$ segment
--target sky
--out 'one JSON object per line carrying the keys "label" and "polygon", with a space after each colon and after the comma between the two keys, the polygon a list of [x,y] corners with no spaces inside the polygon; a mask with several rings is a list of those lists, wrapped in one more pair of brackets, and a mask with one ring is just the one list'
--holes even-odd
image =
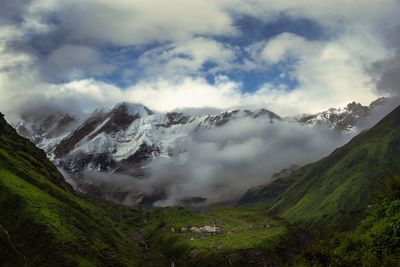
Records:
{"label": "sky", "polygon": [[229,109],[241,107],[252,108],[267,108],[282,116],[316,112],[333,107],[341,107],[352,101],[368,104],[380,96],[398,95],[400,60],[400,4],[398,0],[348,0],[326,1],[310,0],[282,1],[262,0],[112,0],[0,0],[0,111],[11,117],[33,110],[59,111],[74,113],[87,113],[100,106],[125,101],[141,103],[159,112],[186,108],[210,108]]}

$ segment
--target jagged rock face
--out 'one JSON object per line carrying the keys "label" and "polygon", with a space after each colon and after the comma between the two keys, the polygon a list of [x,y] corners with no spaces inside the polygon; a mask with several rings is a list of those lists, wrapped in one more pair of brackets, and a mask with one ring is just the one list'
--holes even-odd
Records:
{"label": "jagged rock face", "polygon": [[358,103],[353,102],[348,104],[345,108],[341,109],[332,108],[326,111],[315,114],[309,115],[303,115],[295,117],[295,120],[303,124],[316,125],[326,125],[342,131],[350,131],[356,126],[360,119],[364,119],[370,116],[372,110],[381,105],[385,105],[386,99],[384,98],[379,98],[368,106],[364,106]]}
{"label": "jagged rock face", "polygon": [[208,116],[204,121],[203,125],[209,125],[209,127],[214,126],[221,126],[227,123],[235,114],[239,113],[239,110],[235,110],[231,111],[226,111],[220,114],[219,114],[212,116]]}
{"label": "jagged rock face", "polygon": [[190,117],[183,114],[184,113],[171,112],[169,113],[166,114],[166,115],[168,119],[168,123],[164,125],[160,125],[166,127],[168,127],[166,128],[173,126],[171,125],[187,124],[190,120],[191,119]]}
{"label": "jagged rock face", "polygon": [[78,127],[52,147],[47,147],[46,151],[55,159],[57,163],[70,173],[76,173],[84,170],[113,171],[143,176],[143,172],[139,171],[147,161],[160,156],[170,157],[178,155],[170,151],[185,151],[174,149],[175,141],[184,138],[189,138],[195,131],[221,126],[238,117],[265,118],[271,121],[281,118],[268,110],[260,110],[255,112],[234,110],[223,112],[219,114],[202,116],[190,116],[182,113],[172,112],[165,114],[154,112],[141,105],[122,103],[111,109],[105,109],[97,110]]}
{"label": "jagged rock face", "polygon": [[[97,136],[101,134],[114,135],[118,134],[121,131],[125,131],[133,122],[141,117],[141,114],[138,112],[129,112],[128,107],[125,103],[118,105],[113,109],[111,111],[107,112],[101,110],[97,111],[69,136],[60,142],[57,146],[54,151],[55,156],[59,158],[71,152],[76,146],[80,142],[84,140],[93,140]],[[144,110],[148,113],[149,114],[148,110]]]}
{"label": "jagged rock face", "polygon": [[254,118],[263,117],[269,117],[271,121],[275,119],[276,120],[282,120],[282,118],[276,114],[270,111],[265,109],[262,109],[256,112],[250,112]]}
{"label": "jagged rock face", "polygon": [[219,127],[224,125],[233,119],[238,118],[244,118],[244,117],[256,119],[257,118],[269,120],[271,123],[274,120],[282,120],[281,117],[274,113],[265,109],[261,109],[256,111],[243,110],[239,110],[225,111],[218,114],[206,116],[203,121],[199,123],[198,128],[204,128]]}
{"label": "jagged rock face", "polygon": [[59,165],[65,170],[69,173],[74,173],[89,169],[90,170],[95,170],[103,172],[107,172],[111,171],[117,167],[117,163],[113,160],[109,153],[99,153],[97,154],[82,154],[78,156],[67,158],[61,161]]}
{"label": "jagged rock face", "polygon": [[79,142],[84,138],[91,134],[92,132],[101,121],[101,117],[94,117],[90,118],[86,121],[77,129],[69,136],[61,141],[55,148],[53,152],[56,157],[59,158],[64,156],[68,153],[74,149],[75,145]]}

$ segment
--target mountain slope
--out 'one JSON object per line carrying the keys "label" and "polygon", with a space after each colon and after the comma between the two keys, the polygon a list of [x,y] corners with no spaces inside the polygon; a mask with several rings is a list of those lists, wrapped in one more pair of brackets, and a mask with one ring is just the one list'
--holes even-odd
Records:
{"label": "mountain slope", "polygon": [[400,107],[398,107],[375,126],[357,136],[346,145],[336,150],[329,156],[317,162],[304,167],[283,178],[278,179],[264,187],[250,190],[241,200],[242,205],[249,205],[249,203],[255,203],[268,209],[269,213],[286,218],[289,222],[298,224],[308,229],[317,230],[319,226],[323,226],[325,230],[342,230],[347,229],[355,224],[363,217],[368,205],[374,203],[374,195],[385,191],[385,183],[389,178],[400,176]]}
{"label": "mountain slope", "polygon": [[17,256],[16,261],[23,259],[31,266],[135,266],[141,260],[137,257],[141,251],[139,246],[131,239],[130,235],[141,223],[141,213],[139,209],[134,210],[79,195],[73,192],[72,188],[64,180],[62,176],[47,158],[44,152],[38,149],[26,139],[19,136],[6,122],[1,115],[0,120],[0,223],[1,227],[0,240],[0,249],[8,249],[12,254],[9,258],[2,258],[6,253],[1,253],[0,266],[15,266],[10,259],[12,255]]}
{"label": "mountain slope", "polygon": [[296,261],[302,266],[379,266],[386,267],[399,266],[400,260],[400,178],[390,180],[386,193],[379,197],[379,201],[372,207],[368,211],[368,216],[352,231],[334,234],[331,238],[318,242],[306,250]]}

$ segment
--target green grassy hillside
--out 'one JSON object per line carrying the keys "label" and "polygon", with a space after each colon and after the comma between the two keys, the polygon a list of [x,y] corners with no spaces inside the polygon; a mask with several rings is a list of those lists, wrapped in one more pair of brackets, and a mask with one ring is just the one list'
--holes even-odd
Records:
{"label": "green grassy hillside", "polygon": [[132,238],[132,234],[142,224],[143,212],[139,209],[130,209],[111,204],[107,202],[90,198],[74,193],[72,189],[64,180],[62,176],[47,158],[44,152],[38,149],[26,139],[18,136],[15,131],[0,117],[0,223],[2,232],[0,240],[2,252],[0,258],[0,266],[14,266],[23,259],[30,266],[136,266],[144,259],[139,246]]}
{"label": "green grassy hillside", "polygon": [[294,261],[294,265],[299,266],[384,266],[391,267],[400,265],[400,178],[389,180],[388,189],[375,205],[370,207],[368,211],[368,215],[357,227],[354,231],[345,232],[336,234],[331,238],[314,244],[305,252]]}
{"label": "green grassy hillside", "polygon": [[400,176],[400,107],[398,107],[374,127],[356,137],[344,146],[336,150],[329,156],[315,163],[305,166],[287,177],[279,179],[267,186],[249,191],[242,200],[242,204],[264,208],[271,214],[285,218],[291,223],[297,224],[310,230],[335,231],[348,229],[358,223],[365,215],[366,208],[375,201],[376,195],[385,191],[387,182],[389,178]]}

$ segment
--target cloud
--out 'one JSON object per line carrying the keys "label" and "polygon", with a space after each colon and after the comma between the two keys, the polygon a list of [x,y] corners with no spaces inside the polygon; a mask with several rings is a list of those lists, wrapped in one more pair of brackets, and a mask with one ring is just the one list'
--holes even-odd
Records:
{"label": "cloud", "polygon": [[[126,0],[118,0],[111,2],[104,0],[94,0],[84,1],[71,0],[69,1],[49,1],[53,3],[50,13],[57,18],[59,28],[68,35],[69,40],[85,42],[90,41],[126,46],[133,45],[142,45],[151,42],[162,42],[186,40],[194,35],[211,34],[233,34],[232,18],[220,8],[220,1],[189,1],[179,0],[152,2],[141,0],[130,1]],[[38,4],[49,0],[38,0]]]}
{"label": "cloud", "polygon": [[160,80],[149,83],[147,82],[139,84],[127,89],[129,92],[129,99],[132,101],[142,103],[156,110],[165,111],[172,110],[178,108],[194,108],[209,107],[222,108],[224,109],[240,105],[241,98],[240,85],[224,77],[220,77],[217,81],[215,85],[210,85],[205,79],[199,78],[187,78],[176,82],[172,82],[167,80]]}
{"label": "cloud", "polygon": [[140,56],[138,60],[138,67],[143,70],[144,75],[152,78],[161,76],[166,77],[179,77],[187,75],[198,75],[206,63],[216,64],[212,71],[225,70],[230,68],[236,56],[234,49],[225,44],[219,42],[212,39],[201,37],[197,37],[188,41],[181,42],[170,45],[160,47],[149,51]]}
{"label": "cloud", "polygon": [[41,69],[41,74],[49,80],[67,80],[67,81],[79,79],[89,76],[94,77],[112,73],[116,69],[113,66],[105,63],[100,53],[94,49],[86,46],[74,45],[63,45],[50,53],[50,54],[44,62],[39,62],[38,64]]}
{"label": "cloud", "polygon": [[290,89],[284,86],[280,88],[267,83],[257,91],[247,97],[250,99],[264,99],[265,105],[281,114],[286,115],[297,113],[311,113],[325,109],[329,106],[343,106],[352,99],[366,105],[383,94],[377,91],[366,68],[379,59],[388,57],[390,53],[384,49],[381,43],[372,36],[368,35],[342,35],[334,40],[312,41],[291,33],[283,33],[263,43],[259,43],[251,47],[251,54],[260,61],[259,65],[270,66],[274,64],[291,64],[282,70],[281,76],[297,81],[297,87]]}
{"label": "cloud", "polygon": [[148,163],[145,169],[149,176],[145,179],[136,179],[130,176],[113,173],[84,172],[84,184],[92,184],[102,192],[103,196],[108,199],[130,205],[134,204],[143,195],[150,199],[156,200],[154,206],[163,206],[180,205],[186,200],[195,198],[206,200],[194,205],[202,206],[237,200],[248,188],[271,182],[273,174],[294,164],[303,165],[314,161],[329,154],[336,148],[344,144],[352,138],[355,134],[348,134],[323,127],[311,127],[303,126],[297,123],[285,121],[275,121],[271,123],[267,120],[261,118],[257,119],[242,117],[230,121],[225,125],[214,128],[199,130],[192,135],[176,141],[171,148],[171,152],[176,155],[184,151],[185,155],[174,158],[157,158]]}
{"label": "cloud", "polygon": [[[196,107],[234,108],[238,106],[253,107],[266,107],[282,115],[316,112],[331,107],[342,106],[353,100],[366,104],[393,89],[378,90],[365,69],[376,61],[389,62],[393,54],[385,41],[388,37],[387,31],[400,23],[397,14],[399,7],[395,0],[361,2],[357,1],[338,1],[334,3],[317,1],[238,1],[234,0],[200,1],[190,1],[176,0],[157,3],[141,0],[119,0],[112,3],[102,0],[76,1],[32,0],[1,3],[18,16],[14,23],[0,26],[0,90],[3,113],[18,114],[22,103],[55,101],[65,108],[73,102],[89,104],[70,105],[87,110],[96,104],[101,105],[117,100],[129,100],[146,104],[152,108],[161,110]],[[264,41],[248,45],[229,43],[232,37],[240,39],[241,33],[235,24],[240,16],[251,16],[266,24],[280,18],[303,18],[311,20],[322,27],[325,35],[309,39],[297,34],[284,32]],[[241,79],[253,80],[252,71],[261,77],[265,72],[265,80],[255,88],[247,88]],[[78,84],[98,88],[100,96],[92,95],[66,88],[74,87]],[[276,68],[281,70],[276,75],[282,83],[278,84],[267,73]],[[398,81],[382,82],[377,86],[384,88]],[[122,87],[119,83],[126,75],[128,80]],[[386,74],[388,80],[397,76]],[[135,79],[128,78],[134,72]],[[392,60],[394,70],[396,61]]]}
{"label": "cloud", "polygon": [[315,41],[308,41],[304,38],[295,34],[289,33],[283,33],[269,41],[267,43],[260,53],[262,59],[266,60],[269,64],[277,63],[289,57],[301,58],[304,59],[312,54],[314,49],[320,50],[319,43]]}
{"label": "cloud", "polygon": [[303,164],[308,163],[328,154],[335,148],[345,143],[351,136],[343,134],[324,128],[310,128],[294,123],[276,121],[272,124],[265,120],[256,120],[243,118],[231,122],[221,127],[203,131],[194,136],[191,140],[187,140],[178,147],[185,147],[187,152],[185,163],[178,163],[174,160],[156,159],[151,164],[151,175],[148,179],[138,182],[135,186],[147,194],[166,192],[167,198],[156,203],[162,206],[179,204],[181,199],[193,197],[200,197],[208,199],[201,205],[234,200],[250,187],[270,182],[272,174],[293,164]]}

